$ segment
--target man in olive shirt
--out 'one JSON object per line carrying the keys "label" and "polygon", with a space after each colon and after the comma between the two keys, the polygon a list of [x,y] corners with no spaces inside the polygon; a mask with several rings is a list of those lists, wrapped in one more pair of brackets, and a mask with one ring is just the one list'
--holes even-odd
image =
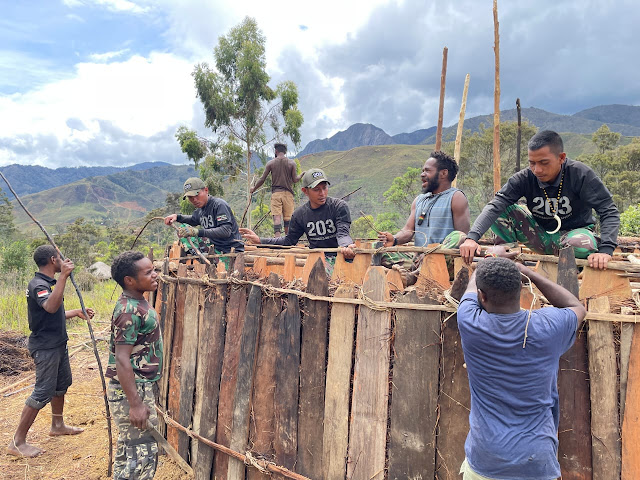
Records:
{"label": "man in olive shirt", "polygon": [[295,162],[285,156],[287,149],[286,145],[276,142],[275,147],[276,157],[267,163],[262,176],[250,191],[252,193],[262,186],[270,172],[272,179],[271,189],[272,193],[271,198],[271,211],[273,219],[275,237],[280,237],[281,233],[281,224],[283,218],[285,235],[289,230],[290,219],[294,210],[293,185],[301,180],[304,174],[297,175],[297,167]]}

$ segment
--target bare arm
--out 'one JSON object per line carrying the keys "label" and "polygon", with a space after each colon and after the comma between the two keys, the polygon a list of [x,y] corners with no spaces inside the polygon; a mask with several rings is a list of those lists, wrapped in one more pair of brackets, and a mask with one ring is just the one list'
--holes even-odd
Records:
{"label": "bare arm", "polygon": [[302,171],[298,176],[296,167],[294,167],[294,172],[293,177],[294,179],[294,183],[298,183],[302,178],[306,172],[307,171]]}
{"label": "bare arm", "polygon": [[[82,311],[82,309],[75,309],[73,310],[69,310],[65,311],[65,318],[68,319],[76,317],[79,317],[86,320],[86,319]],[[88,314],[90,319],[94,317],[95,313],[94,309],[90,308],[86,308],[87,314]]]}
{"label": "bare arm", "polygon": [[[453,221],[455,230],[460,231],[464,233],[468,233],[470,228],[470,214],[468,200],[462,191],[457,191],[453,196],[451,206]],[[415,214],[415,208],[414,210],[414,216]]]}
{"label": "bare arm", "polygon": [[531,280],[552,305],[559,308],[570,308],[575,312],[579,323],[586,317],[586,310],[577,298],[573,294],[563,287],[549,280],[545,277],[521,264],[517,264],[519,270],[523,274],[530,278]]}
{"label": "bare arm", "polygon": [[[404,227],[395,235],[398,246],[410,242],[414,235],[414,234],[416,203],[417,198],[415,198],[411,206],[411,212]],[[383,242],[385,247],[392,246],[394,237],[390,232],[380,232],[378,239]]]}
{"label": "bare arm", "polygon": [[129,415],[131,424],[142,430],[146,429],[146,423],[150,413],[147,407],[142,401],[137,392],[134,373],[130,358],[133,348],[133,344],[115,344],[115,351],[116,368],[118,379],[127,398],[130,407],[130,411]]}
{"label": "bare arm", "polygon": [[465,294],[470,293],[477,293],[476,279],[476,270],[474,269],[466,289]]}
{"label": "bare arm", "polygon": [[271,170],[271,161],[268,161],[266,165],[262,176],[261,177],[251,189],[250,192],[252,193],[262,186]]}

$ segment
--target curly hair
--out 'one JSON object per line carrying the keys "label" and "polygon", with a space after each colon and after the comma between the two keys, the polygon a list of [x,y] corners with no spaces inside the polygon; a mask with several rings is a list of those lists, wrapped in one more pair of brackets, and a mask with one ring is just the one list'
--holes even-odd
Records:
{"label": "curly hair", "polygon": [[546,146],[549,146],[551,152],[557,155],[561,154],[564,150],[563,141],[560,135],[554,131],[549,130],[545,130],[535,134],[528,143],[528,149],[532,151],[538,150]]}
{"label": "curly hair", "polygon": [[38,267],[43,267],[47,265],[51,257],[59,257],[57,250],[51,245],[42,245],[36,248],[33,254],[33,258],[35,262]]}
{"label": "curly hair", "polygon": [[459,168],[457,163],[454,158],[441,151],[435,151],[430,154],[430,158],[435,158],[438,172],[444,169],[448,169],[448,180],[452,181],[456,178],[457,174]]}
{"label": "curly hair", "polygon": [[287,147],[285,144],[281,143],[276,143],[274,146],[274,148],[276,152],[277,153],[281,152],[286,154],[287,152]]}
{"label": "curly hair", "polygon": [[138,273],[138,269],[135,263],[145,258],[144,253],[137,251],[126,251],[117,256],[113,261],[111,268],[111,273],[112,277],[123,289],[125,288],[124,280],[125,276],[136,277]]}
{"label": "curly hair", "polygon": [[483,291],[494,301],[511,301],[520,296],[521,286],[521,276],[520,272],[513,261],[503,258],[488,258],[478,264],[476,271],[476,282],[477,288]]}

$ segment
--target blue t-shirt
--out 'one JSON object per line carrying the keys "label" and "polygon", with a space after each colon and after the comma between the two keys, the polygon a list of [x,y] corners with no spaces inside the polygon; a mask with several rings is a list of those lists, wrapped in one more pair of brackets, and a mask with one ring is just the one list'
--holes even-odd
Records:
{"label": "blue t-shirt", "polygon": [[532,479],[538,480],[555,479],[561,475],[557,458],[559,410],[557,383],[560,356],[570,348],[576,339],[577,317],[571,309],[547,308],[533,311],[528,327],[526,349],[523,344],[528,311],[509,314],[491,314],[482,309],[474,293],[464,294],[459,307],[457,316],[469,381],[471,397],[470,430],[465,443],[465,454],[472,469],[479,474],[490,478],[511,480]]}

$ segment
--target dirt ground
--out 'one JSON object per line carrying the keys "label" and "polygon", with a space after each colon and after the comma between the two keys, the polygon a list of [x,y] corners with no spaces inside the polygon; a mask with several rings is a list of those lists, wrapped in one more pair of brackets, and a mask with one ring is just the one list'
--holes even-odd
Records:
{"label": "dirt ground", "polygon": [[[73,383],[66,395],[64,414],[66,423],[84,428],[84,432],[76,436],[48,437],[51,415],[50,406],[45,407],[39,414],[27,437],[28,441],[45,450],[44,455],[31,459],[19,458],[5,454],[5,447],[11,440],[26,399],[32,391],[32,386],[9,396],[4,396],[34,383],[31,379],[0,395],[0,479],[41,480],[90,480],[107,479],[108,449],[108,439],[101,382],[92,350],[84,349],[71,358]],[[33,367],[30,357],[24,355],[24,345],[7,332],[0,332],[0,354],[3,365],[8,357],[13,361],[10,372],[0,372],[0,389],[28,376]],[[164,455],[160,458],[155,480],[189,479],[171,459]],[[101,347],[103,366],[107,361],[104,342]],[[4,344],[9,344],[15,350],[3,349]],[[114,425],[114,448],[117,435]]]}

